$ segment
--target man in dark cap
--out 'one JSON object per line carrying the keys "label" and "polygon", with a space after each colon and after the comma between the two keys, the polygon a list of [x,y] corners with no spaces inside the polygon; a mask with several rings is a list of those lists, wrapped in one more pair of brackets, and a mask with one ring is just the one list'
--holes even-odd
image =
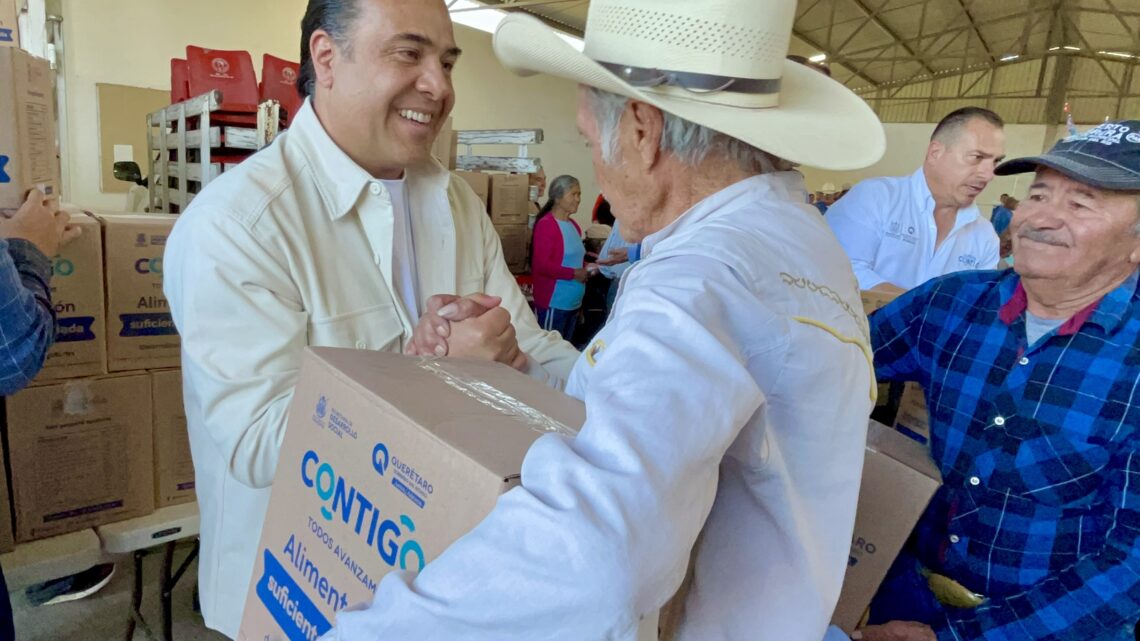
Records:
{"label": "man in dark cap", "polygon": [[996,168],[998,176],[1035,172],[1028,196],[1015,210],[1010,227],[1015,255],[1014,270],[961,272],[937,278],[909,292],[870,317],[877,377],[882,381],[916,380],[924,387],[931,416],[931,450],[945,481],[871,606],[871,625],[862,631],[864,640],[887,639],[1133,639],[1133,627],[1140,615],[1140,273],[1140,120],[1105,124],[1059,142],[1047,154],[1009,161]]}

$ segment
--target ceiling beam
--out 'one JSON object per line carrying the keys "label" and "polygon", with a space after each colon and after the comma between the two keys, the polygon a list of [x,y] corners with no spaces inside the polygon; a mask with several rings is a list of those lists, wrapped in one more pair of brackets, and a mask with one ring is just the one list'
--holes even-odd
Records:
{"label": "ceiling beam", "polygon": [[[1082,44],[1083,50],[1092,54],[1095,50],[1084,35],[1079,26],[1073,18],[1068,12],[1063,12],[1064,19],[1067,20],[1073,31]],[[1104,62],[1100,56],[1092,56],[1111,83],[1116,87],[1118,91],[1123,92],[1124,90],[1121,83],[1113,74]]]}
{"label": "ceiling beam", "polygon": [[810,37],[793,28],[793,36],[799,39],[809,46],[820,52],[827,54],[829,62],[840,65],[849,70],[853,75],[874,86],[878,86],[880,83],[856,69],[854,65],[848,63],[844,57],[839,55],[834,55]]}
{"label": "ceiling beam", "polygon": [[928,73],[934,73],[934,70],[930,66],[928,60],[920,56],[908,45],[904,43],[904,39],[891,27],[888,25],[877,16],[877,12],[872,12],[863,0],[851,0],[851,2],[870,18],[872,22],[886,33],[890,38],[898,43],[904,50],[914,57]]}
{"label": "ceiling beam", "polygon": [[991,64],[996,64],[997,58],[987,42],[982,35],[978,26],[977,20],[975,19],[968,6],[966,0],[957,0],[958,5],[960,6],[974,34],[982,46]]}
{"label": "ceiling beam", "polygon": [[1140,49],[1140,30],[1134,31],[1132,29],[1121,10],[1117,8],[1112,0],[1104,0],[1105,3],[1109,8],[1125,30],[1132,38],[1134,46]]}

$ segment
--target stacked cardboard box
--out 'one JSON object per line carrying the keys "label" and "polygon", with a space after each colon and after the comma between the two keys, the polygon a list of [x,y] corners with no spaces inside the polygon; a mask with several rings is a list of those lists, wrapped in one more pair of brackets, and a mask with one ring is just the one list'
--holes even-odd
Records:
{"label": "stacked cardboard box", "polygon": [[180,366],[180,343],[163,290],[162,268],[165,245],[177,217],[167,214],[107,214],[98,216],[103,228],[104,253],[107,258],[105,272],[108,337],[108,368],[111,372],[171,368]]}
{"label": "stacked cardboard box", "polygon": [[[523,457],[533,442],[548,430],[573,434],[585,419],[584,405],[500,364],[455,360],[428,362],[395,354],[323,348],[307,351],[289,414],[289,420],[238,639],[315,638],[329,629],[339,609],[372,601],[375,587],[387,572],[400,569],[418,570],[483,519],[503,493],[518,483]],[[338,500],[349,493],[356,497],[356,502]]]}
{"label": "stacked cardboard box", "polygon": [[488,174],[480,172],[460,171],[455,171],[455,175],[467,182],[483,203],[485,210],[489,202],[490,178],[492,177]]}
{"label": "stacked cardboard box", "polygon": [[491,176],[490,186],[489,212],[495,226],[527,224],[530,210],[529,189],[529,176],[525,174],[496,174]]}
{"label": "stacked cardboard box", "polygon": [[161,508],[195,501],[195,477],[187,429],[187,422],[183,400],[181,370],[163,370],[150,373],[153,404],[154,477],[156,495],[156,508]]}
{"label": "stacked cardboard box", "polygon": [[37,380],[41,381],[76,378],[106,373],[106,323],[104,310],[103,253],[100,225],[96,219],[77,209],[65,206],[71,215],[71,224],[81,229],[81,236],[63,248],[52,260],[51,294],[57,317],[55,343],[49,351]]}
{"label": "stacked cardboard box", "polygon": [[[93,215],[65,206],[84,233],[53,258],[52,294],[57,316],[56,341],[40,374],[31,387],[7,399],[4,416],[10,452],[15,540],[20,543],[144,515],[156,508],[193,500],[193,479],[181,392],[180,372],[151,370],[179,366],[180,345],[162,289],[162,255],[175,218],[169,215]],[[0,542],[3,546],[3,527],[0,523]]]}
{"label": "stacked cardboard box", "polygon": [[496,225],[495,228],[500,238],[504,259],[512,273],[517,274],[525,272],[528,268],[527,260],[530,235],[528,225]]}
{"label": "stacked cardboard box", "polygon": [[19,34],[17,21],[18,15],[18,8],[15,0],[0,0],[0,47],[19,47]]}
{"label": "stacked cardboard box", "polygon": [[88,378],[31,387],[9,398],[6,409],[11,468],[16,542],[25,542],[146,514],[154,510],[152,435],[151,430],[151,399],[148,375],[142,374]]}
{"label": "stacked cardboard box", "polygon": [[[53,73],[48,62],[33,56],[16,47],[0,46],[0,161],[0,212],[15,210],[22,204],[29,189],[37,188],[48,195],[58,195],[59,167],[55,143],[57,129],[53,95]],[[3,33],[5,17],[0,9],[0,33]]]}

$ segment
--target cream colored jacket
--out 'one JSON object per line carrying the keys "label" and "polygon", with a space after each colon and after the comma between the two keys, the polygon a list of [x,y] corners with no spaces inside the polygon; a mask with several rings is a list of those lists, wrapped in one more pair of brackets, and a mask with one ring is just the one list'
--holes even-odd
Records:
{"label": "cream colored jacket", "polygon": [[[388,192],[333,143],[309,103],[304,104],[290,130],[265,149],[210,184],[180,218],[170,238],[165,257],[165,290],[182,340],[185,402],[201,513],[200,592],[206,625],[235,638],[240,620],[303,348],[312,345],[391,351],[403,350],[417,321],[404,307],[393,287],[393,210]],[[554,333],[540,330],[502,256],[500,241],[480,201],[464,180],[454,177],[435,161],[406,170],[422,307],[428,295],[485,292],[502,297],[534,372],[555,385],[566,379],[578,353]]]}

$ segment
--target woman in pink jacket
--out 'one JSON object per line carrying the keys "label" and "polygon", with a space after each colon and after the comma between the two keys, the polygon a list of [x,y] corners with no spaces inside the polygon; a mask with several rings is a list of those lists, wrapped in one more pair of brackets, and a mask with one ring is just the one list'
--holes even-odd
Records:
{"label": "woman in pink jacket", "polygon": [[564,339],[571,340],[584,294],[588,272],[584,265],[585,251],[579,226],[570,218],[578,209],[581,198],[580,182],[572,176],[562,175],[555,179],[549,186],[549,198],[540,213],[534,229],[532,259],[533,284],[537,319],[544,329],[558,331]]}

